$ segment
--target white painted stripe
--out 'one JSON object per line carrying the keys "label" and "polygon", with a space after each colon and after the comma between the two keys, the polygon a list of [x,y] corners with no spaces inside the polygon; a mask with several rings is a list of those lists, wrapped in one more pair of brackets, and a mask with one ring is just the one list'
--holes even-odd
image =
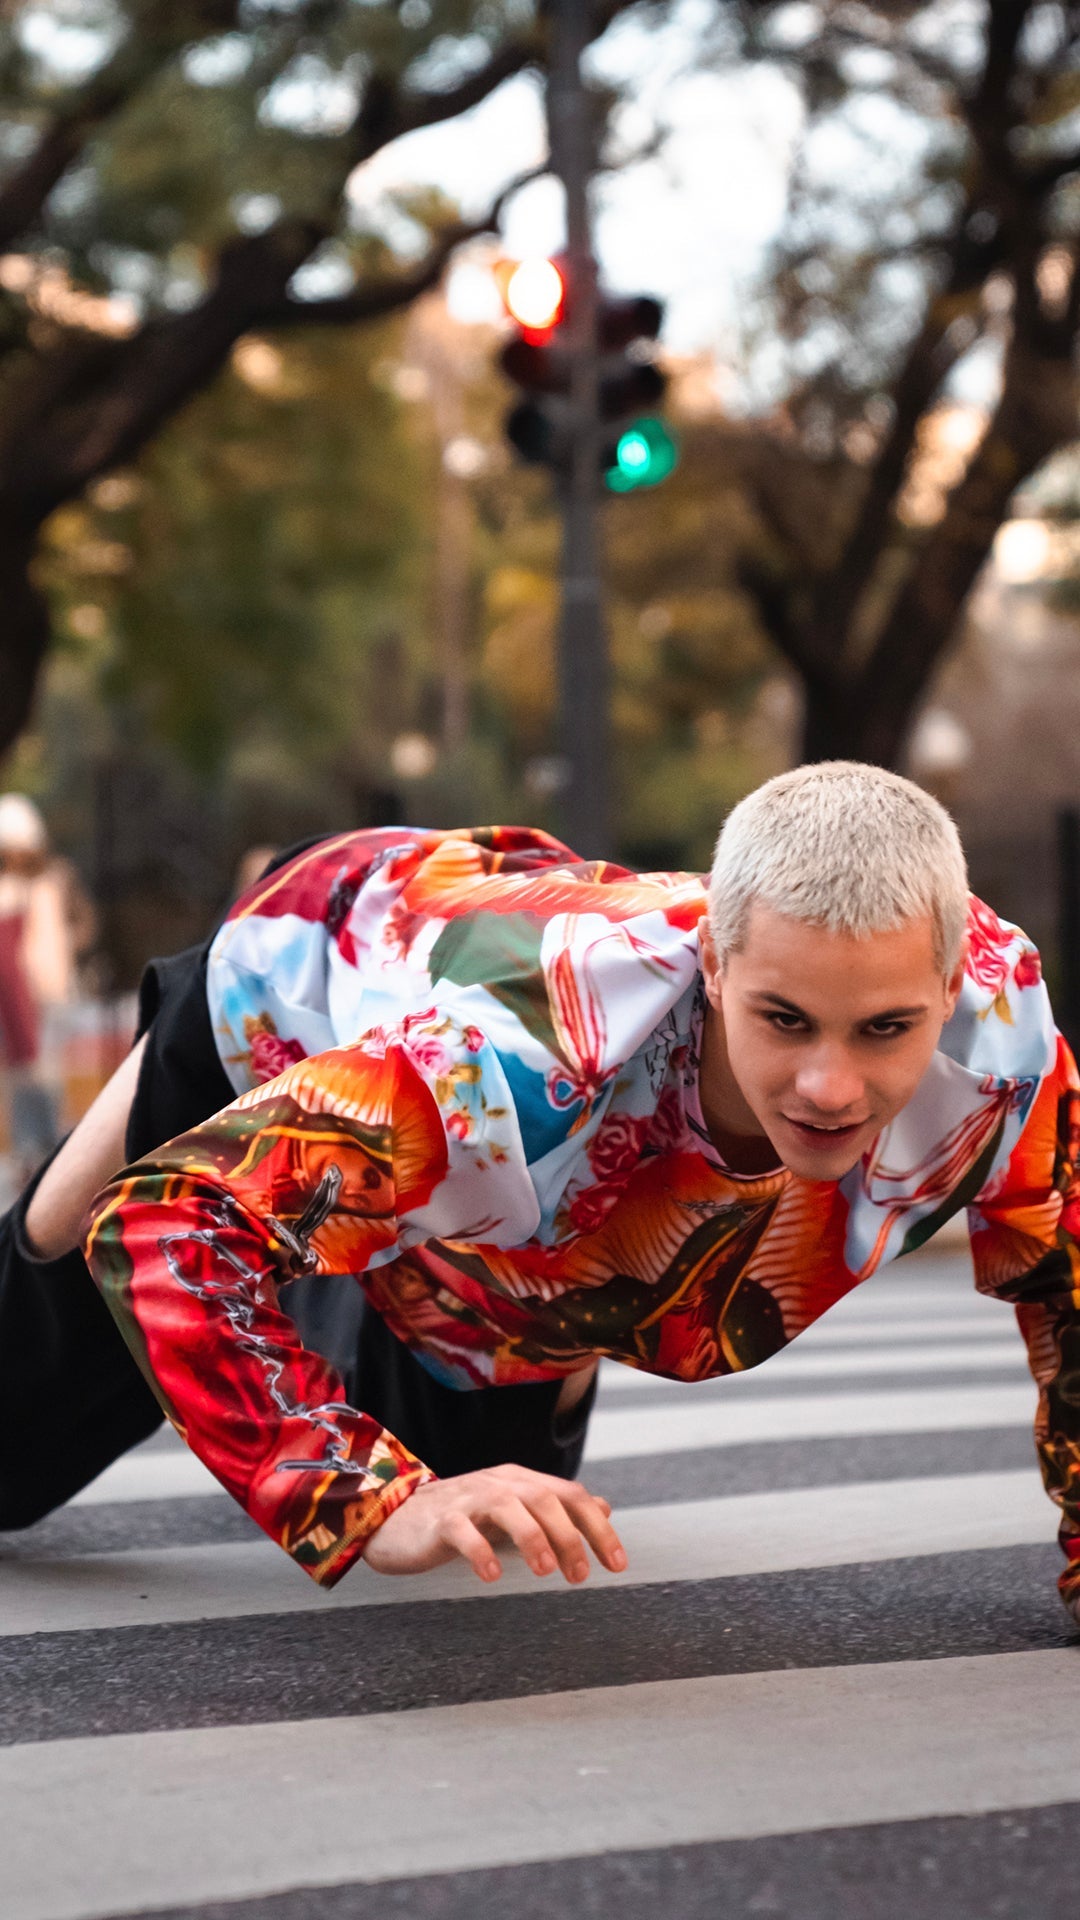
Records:
{"label": "white painted stripe", "polygon": [[934,1282],[897,1276],[892,1278],[876,1276],[852,1289],[832,1311],[854,1308],[871,1311],[926,1313],[958,1311],[967,1306],[992,1310],[1001,1304],[978,1292],[970,1275],[959,1278],[954,1274]]}
{"label": "white painted stripe", "polygon": [[[1027,1380],[1017,1384],[802,1396],[788,1396],[737,1403],[735,1394],[695,1400],[690,1388],[673,1403],[640,1409],[629,1406],[597,1411],[590,1423],[585,1460],[594,1461],[775,1440],[1024,1426],[1034,1419],[1034,1384]],[[220,1495],[222,1486],[186,1448],[137,1450],[114,1463],[71,1502],[75,1505]]]}
{"label": "white painted stripe", "polygon": [[1033,1420],[1037,1393],[1031,1380],[1017,1384],[802,1396],[735,1401],[735,1396],[640,1408],[601,1409],[590,1423],[585,1462],[761,1442],[943,1430],[966,1431],[983,1428],[1025,1426]]}
{"label": "white painted stripe", "polygon": [[869,1292],[855,1292],[839,1302],[822,1317],[822,1324],[834,1324],[840,1319],[849,1323],[893,1319],[914,1326],[932,1327],[942,1320],[958,1317],[970,1322],[1008,1324],[1012,1317],[1012,1309],[1007,1303],[979,1295],[972,1289],[955,1289],[928,1300],[921,1295],[895,1293],[876,1296]]}
{"label": "white painted stripe", "polygon": [[825,1316],[797,1338],[799,1348],[868,1345],[878,1340],[896,1339],[909,1344],[916,1342],[930,1344],[939,1340],[962,1340],[981,1343],[1003,1339],[1012,1332],[1019,1341],[1019,1331],[1011,1313],[998,1307],[996,1311],[939,1316],[922,1323],[913,1316],[854,1316],[839,1309]]}
{"label": "white painted stripe", "polygon": [[[1028,1372],[1024,1345],[1017,1332],[1012,1338],[994,1343],[984,1342],[977,1347],[959,1344],[922,1347],[871,1345],[838,1354],[798,1350],[801,1341],[784,1350],[759,1367],[700,1384],[726,1392],[748,1392],[754,1387],[815,1379],[859,1379],[876,1374],[951,1372],[973,1372],[1014,1367],[1019,1378]],[[615,1362],[604,1365],[602,1376],[603,1393],[634,1391],[652,1396],[659,1391],[678,1394],[695,1391],[696,1386],[658,1376]]]}
{"label": "white painted stripe", "polygon": [[180,1444],[175,1447],[161,1447],[146,1451],[138,1450],[123,1456],[74,1497],[70,1504],[74,1506],[103,1503],[182,1498],[223,1493],[221,1484],[186,1446]]}
{"label": "white painted stripe", "polygon": [[841,1322],[852,1325],[870,1324],[888,1319],[902,1324],[913,1333],[924,1327],[931,1329],[945,1321],[959,1319],[966,1325],[997,1325],[999,1330],[1013,1321],[1013,1309],[1009,1304],[980,1296],[972,1291],[942,1295],[935,1304],[898,1296],[876,1300],[861,1296],[851,1296],[840,1302],[820,1318],[819,1325],[834,1326]]}
{"label": "white painted stripe", "polygon": [[[1028,1472],[965,1475],[766,1493],[633,1509],[616,1516],[630,1568],[620,1577],[593,1566],[589,1586],[635,1586],[667,1581],[714,1579],[1054,1541],[1057,1514],[1044,1495],[1034,1463]],[[575,1591],[558,1578],[539,1581],[512,1552],[503,1553],[504,1575],[496,1587],[481,1584],[462,1562],[424,1576],[387,1580],[360,1564],[331,1593],[322,1593],[275,1545],[256,1536],[251,1543],[80,1556],[54,1562],[14,1562],[0,1569],[0,1635],[112,1628],[183,1621],[558,1591],[571,1600]]]}
{"label": "white painted stripe", "polygon": [[1055,1651],[704,1677],[370,1716],[29,1744],[0,1752],[0,1802],[5,1808],[4,1902],[18,1920],[89,1920],[151,1908],[263,1895],[303,1885],[379,1880],[605,1852],[1080,1801],[1080,1744],[1076,1739],[1077,1661],[1072,1650]]}

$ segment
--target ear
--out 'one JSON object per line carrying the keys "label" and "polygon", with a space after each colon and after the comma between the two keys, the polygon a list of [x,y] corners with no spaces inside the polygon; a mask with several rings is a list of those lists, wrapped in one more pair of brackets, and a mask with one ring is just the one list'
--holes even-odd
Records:
{"label": "ear", "polygon": [[716,953],[715,945],[707,916],[702,916],[698,924],[699,943],[702,973],[707,998],[714,1007],[720,1007],[722,992],[722,969]]}
{"label": "ear", "polygon": [[946,1006],[946,1019],[952,1018],[963,984],[968,953],[968,939],[965,935],[957,961],[950,975],[947,979],[945,988]]}

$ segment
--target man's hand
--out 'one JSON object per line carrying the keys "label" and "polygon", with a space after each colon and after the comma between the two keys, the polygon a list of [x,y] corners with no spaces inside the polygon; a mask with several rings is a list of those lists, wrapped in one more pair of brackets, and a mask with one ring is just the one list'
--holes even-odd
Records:
{"label": "man's hand", "polygon": [[492,1537],[508,1537],[534,1573],[543,1577],[559,1567],[568,1581],[577,1584],[588,1577],[587,1542],[603,1566],[616,1573],[626,1569],[626,1554],[610,1522],[611,1507],[606,1500],[590,1494],[583,1485],[514,1465],[502,1465],[422,1485],[378,1527],[367,1543],[363,1558],[376,1571],[387,1574],[418,1574],[461,1555],[484,1582],[497,1582],[503,1569],[491,1546]]}

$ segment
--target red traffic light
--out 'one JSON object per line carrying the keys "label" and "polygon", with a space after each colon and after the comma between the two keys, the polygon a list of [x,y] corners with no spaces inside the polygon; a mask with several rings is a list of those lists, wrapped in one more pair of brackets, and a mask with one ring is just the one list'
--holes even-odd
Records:
{"label": "red traffic light", "polygon": [[516,262],[501,262],[496,270],[496,279],[507,312],[519,325],[527,339],[544,340],[563,318],[566,294],[565,281],[559,268],[550,258],[540,256]]}

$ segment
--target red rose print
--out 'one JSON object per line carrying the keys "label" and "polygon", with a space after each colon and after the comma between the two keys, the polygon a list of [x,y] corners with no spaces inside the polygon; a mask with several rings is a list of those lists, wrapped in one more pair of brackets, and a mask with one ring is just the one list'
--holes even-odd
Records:
{"label": "red rose print", "polygon": [[1003,926],[998,917],[986,904],[972,897],[968,921],[969,948],[966,969],[980,987],[996,995],[1002,991],[1009,974],[1007,951],[1015,936]]}
{"label": "red rose print", "polygon": [[405,1016],[401,1023],[401,1032],[410,1056],[419,1064],[436,1076],[448,1073],[453,1065],[452,1057],[443,1039],[436,1033],[424,1029],[437,1020],[437,1012],[433,1007],[420,1012]]}
{"label": "red rose print", "polygon": [[1040,958],[1036,948],[1023,946],[1015,960],[1010,961],[1009,952],[1017,944],[1016,930],[1005,927],[990,907],[973,897],[968,922],[969,948],[967,970],[980,987],[996,996],[1003,992],[1011,976],[1019,990],[1039,985],[1042,977]]}
{"label": "red rose print", "polygon": [[649,1119],[633,1117],[624,1113],[609,1113],[603,1121],[589,1150],[590,1164],[598,1180],[603,1182],[616,1180],[632,1171],[639,1161],[649,1130]]}
{"label": "red rose print", "polygon": [[448,1072],[454,1062],[442,1041],[432,1035],[416,1035],[410,1037],[407,1042],[408,1052],[413,1059],[434,1075],[440,1075]]}
{"label": "red rose print", "polygon": [[1041,962],[1038,950],[1029,947],[1022,951],[1017,961],[1014,975],[1017,987],[1023,989],[1037,986],[1042,979]]}
{"label": "red rose print", "polygon": [[303,1046],[295,1039],[283,1038],[275,1033],[269,1032],[263,1027],[258,1027],[250,1034],[250,1056],[252,1073],[257,1083],[264,1083],[275,1078],[289,1066],[308,1057]]}
{"label": "red rose print", "polygon": [[680,1149],[687,1143],[688,1131],[683,1103],[676,1088],[668,1085],[661,1095],[652,1123],[649,1138],[650,1144],[657,1152],[662,1154]]}
{"label": "red rose print", "polygon": [[575,1233],[589,1234],[600,1230],[618,1197],[619,1189],[609,1187],[591,1186],[582,1190],[573,1201],[569,1210],[570,1226]]}

